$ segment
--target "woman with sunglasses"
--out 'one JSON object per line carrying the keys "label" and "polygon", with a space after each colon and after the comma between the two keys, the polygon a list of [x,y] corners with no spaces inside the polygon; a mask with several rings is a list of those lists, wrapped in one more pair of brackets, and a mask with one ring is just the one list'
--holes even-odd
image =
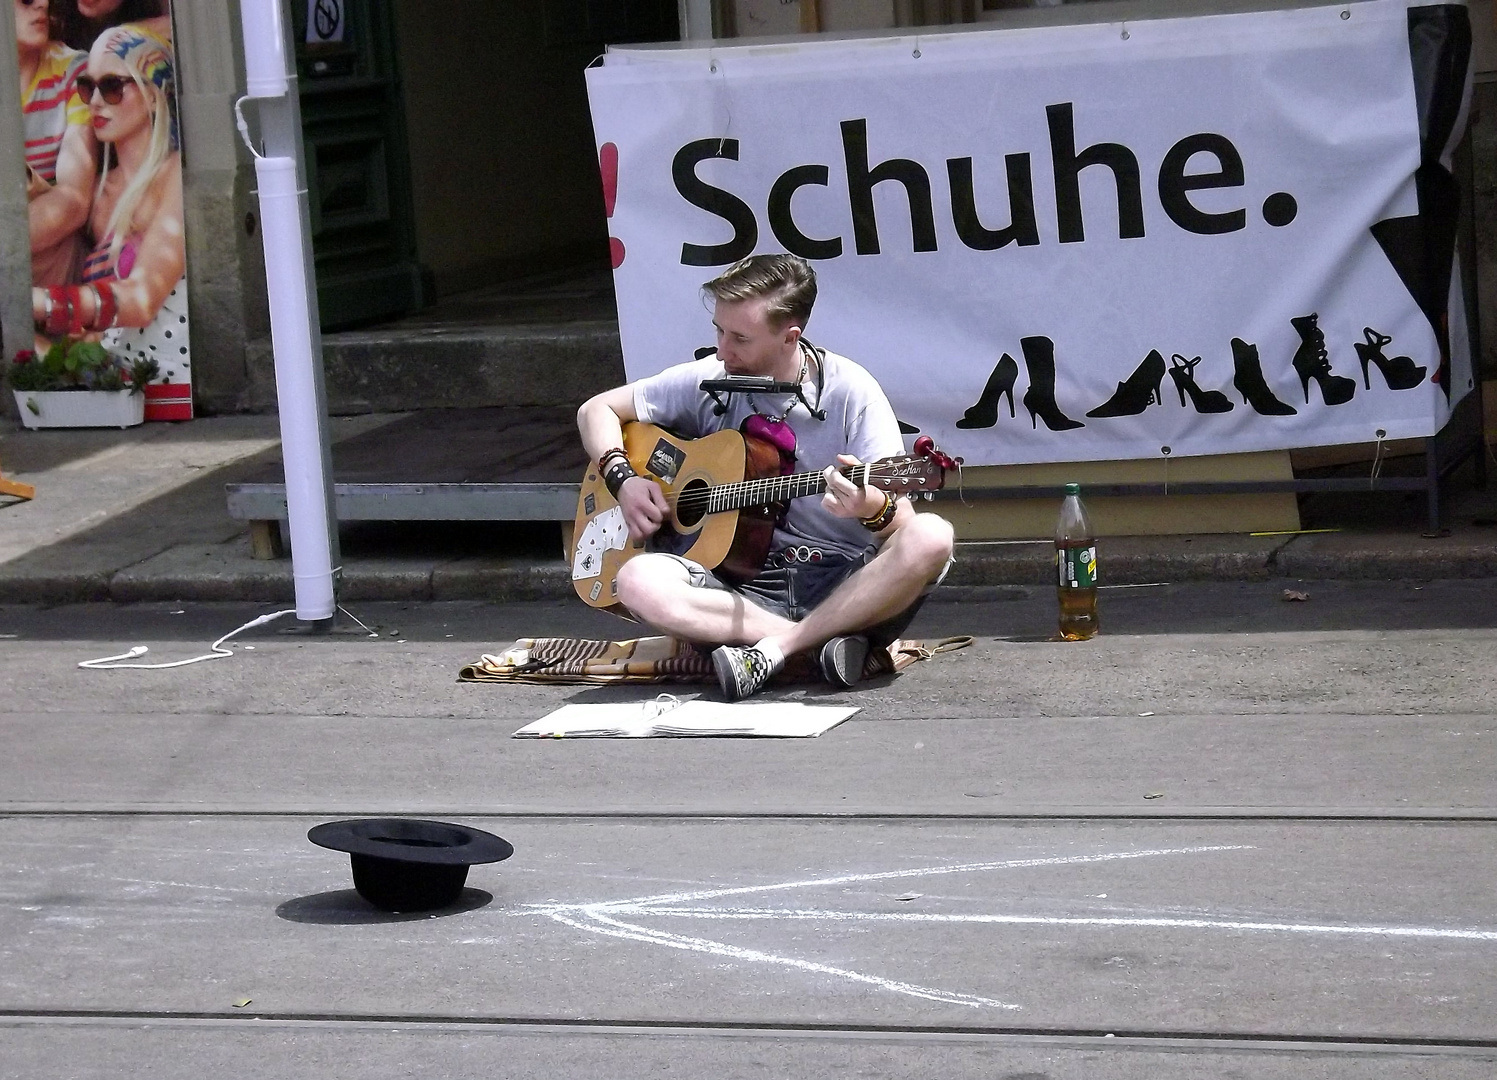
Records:
{"label": "woman with sunglasses", "polygon": [[93,246],[85,260],[81,285],[33,289],[33,317],[47,339],[66,334],[103,333],[103,343],[130,354],[156,359],[171,380],[173,366],[186,366],[187,328],[183,277],[185,266],[181,176],[173,98],[173,67],[170,43],[139,24],[127,24],[105,31],[91,49],[86,73],[77,78],[79,94],[89,105],[93,134],[103,146],[103,164],[89,217],[89,233]]}
{"label": "woman with sunglasses", "polygon": [[76,278],[82,243],[79,232],[89,213],[98,149],[90,128],[88,107],[77,96],[76,81],[86,64],[87,56],[55,39],[48,0],[13,0],[14,6],[28,177],[29,217],[33,286],[61,285]]}

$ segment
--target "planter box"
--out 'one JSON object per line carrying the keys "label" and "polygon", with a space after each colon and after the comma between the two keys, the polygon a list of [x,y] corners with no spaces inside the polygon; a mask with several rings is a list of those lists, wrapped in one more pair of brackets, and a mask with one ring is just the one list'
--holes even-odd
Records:
{"label": "planter box", "polygon": [[19,415],[24,426],[31,429],[58,427],[113,427],[124,428],[141,424],[144,418],[145,396],[126,390],[113,391],[13,391]]}

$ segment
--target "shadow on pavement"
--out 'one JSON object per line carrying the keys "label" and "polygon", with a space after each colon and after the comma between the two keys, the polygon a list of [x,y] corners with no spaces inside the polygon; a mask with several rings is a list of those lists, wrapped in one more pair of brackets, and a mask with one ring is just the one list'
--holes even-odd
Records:
{"label": "shadow on pavement", "polygon": [[127,429],[79,428],[27,431],[0,431],[0,461],[7,472],[37,473],[119,448],[166,442],[182,445],[234,442],[250,438],[275,437],[277,430],[273,421],[261,416],[215,417],[211,423],[150,423]]}
{"label": "shadow on pavement", "polygon": [[485,907],[493,901],[493,895],[483,890],[465,887],[458,900],[445,907],[429,911],[402,913],[385,912],[372,906],[353,889],[348,889],[308,895],[285,901],[276,907],[275,912],[280,919],[297,923],[323,925],[359,925],[421,921],[464,913]]}

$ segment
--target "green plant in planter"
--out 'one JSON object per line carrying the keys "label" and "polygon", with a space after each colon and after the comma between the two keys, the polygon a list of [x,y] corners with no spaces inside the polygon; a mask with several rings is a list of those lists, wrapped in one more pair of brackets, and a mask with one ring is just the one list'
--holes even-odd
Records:
{"label": "green plant in planter", "polygon": [[133,393],[143,393],[146,385],[157,379],[160,374],[159,364],[154,359],[138,358],[130,363],[127,381]]}
{"label": "green plant in planter", "polygon": [[143,393],[144,386],[159,375],[159,365],[153,360],[138,359],[129,363],[111,353],[96,341],[63,338],[56,342],[39,358],[32,350],[18,350],[6,371],[6,380],[16,392],[72,391],[119,391],[127,388],[136,393]]}

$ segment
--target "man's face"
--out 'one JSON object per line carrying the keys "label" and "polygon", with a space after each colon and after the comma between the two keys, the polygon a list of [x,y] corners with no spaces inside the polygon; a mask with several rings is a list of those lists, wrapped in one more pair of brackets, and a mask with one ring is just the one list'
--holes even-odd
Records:
{"label": "man's face", "polygon": [[718,359],[722,361],[729,375],[774,375],[799,338],[799,328],[792,325],[776,328],[766,314],[767,300],[762,297],[740,301],[717,301],[714,310]]}

